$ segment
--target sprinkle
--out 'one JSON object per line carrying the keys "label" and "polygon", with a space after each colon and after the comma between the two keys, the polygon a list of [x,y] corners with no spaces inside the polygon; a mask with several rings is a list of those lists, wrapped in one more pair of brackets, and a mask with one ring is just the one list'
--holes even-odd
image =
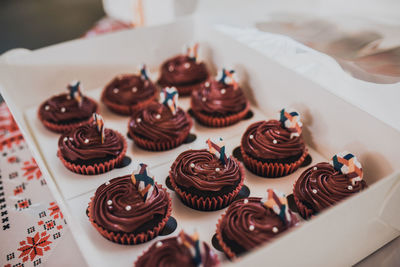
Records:
{"label": "sprinkle", "polygon": [[71,98],[70,94],[69,96],[68,94],[66,98],[68,99],[66,100],[68,100],[72,99]]}
{"label": "sprinkle", "polygon": [[243,203],[244,201],[244,204],[246,204],[250,201],[248,199],[244,199]]}
{"label": "sprinkle", "polygon": [[190,63],[185,63],[184,66],[187,70],[188,69],[190,68]]}
{"label": "sprinkle", "polygon": [[312,189],[312,192],[315,194],[317,194],[318,191],[316,189]]}
{"label": "sprinkle", "polygon": [[174,70],[174,66],[172,65],[171,64],[168,68],[169,73],[170,72],[173,72]]}
{"label": "sprinkle", "polygon": [[162,246],[164,244],[160,241],[159,240],[156,244],[157,249],[158,248]]}
{"label": "sprinkle", "polygon": [[157,118],[155,119],[160,119],[161,117],[160,113],[159,115],[158,113],[155,117]]}
{"label": "sprinkle", "polygon": [[220,90],[221,94],[225,94],[226,93],[226,89],[222,89]]}
{"label": "sprinkle", "polygon": [[279,231],[277,227],[273,227],[272,229],[273,233],[278,233],[278,231]]}
{"label": "sprinkle", "polygon": [[210,83],[209,82],[205,82],[205,86],[208,87],[210,86]]}
{"label": "sprinkle", "polygon": [[142,122],[141,121],[141,118],[137,118],[136,121],[138,123]]}
{"label": "sprinkle", "polygon": [[73,138],[71,137],[68,138],[70,139],[68,140],[73,141]]}
{"label": "sprinkle", "polygon": [[206,97],[203,97],[202,100],[204,102],[206,102]]}
{"label": "sprinkle", "polygon": [[125,208],[126,211],[130,211],[131,210],[131,206],[129,205],[128,204]]}
{"label": "sprinkle", "polygon": [[46,105],[45,108],[46,111],[50,110],[50,106],[48,105]]}
{"label": "sprinkle", "polygon": [[89,143],[89,139],[85,139],[84,142],[84,143],[88,144],[86,143]]}
{"label": "sprinkle", "polygon": [[219,170],[221,169],[217,167],[215,170],[217,172],[221,171]]}
{"label": "sprinkle", "polygon": [[249,228],[250,231],[254,231],[255,227],[254,225],[250,225]]}
{"label": "sprinkle", "polygon": [[113,91],[116,95],[119,91],[119,89],[118,88],[114,88]]}
{"label": "sprinkle", "polygon": [[317,167],[313,167],[313,169],[315,172],[318,168]]}
{"label": "sprinkle", "polygon": [[62,106],[61,111],[63,114],[66,110],[66,108],[64,107],[63,108]]}
{"label": "sprinkle", "polygon": [[353,190],[353,186],[350,185],[346,188],[349,190]]}
{"label": "sprinkle", "polygon": [[109,209],[113,209],[113,206],[108,206]]}
{"label": "sprinkle", "polygon": [[63,141],[66,142],[68,141],[68,137],[64,137]]}
{"label": "sprinkle", "polygon": [[132,90],[133,93],[136,93],[138,91],[137,87],[133,87]]}
{"label": "sprinkle", "polygon": [[255,136],[251,135],[250,134],[249,139],[253,139],[254,137]]}
{"label": "sprinkle", "polygon": [[275,144],[279,143],[278,142],[278,141],[274,139],[273,142]]}
{"label": "sprinkle", "polygon": [[105,185],[109,185],[110,183],[108,180],[105,184]]}
{"label": "sprinkle", "polygon": [[108,200],[107,203],[107,205],[112,205],[113,201],[112,203],[112,200]]}
{"label": "sprinkle", "polygon": [[195,166],[194,162],[193,164],[192,162],[190,165],[191,168],[194,168]]}

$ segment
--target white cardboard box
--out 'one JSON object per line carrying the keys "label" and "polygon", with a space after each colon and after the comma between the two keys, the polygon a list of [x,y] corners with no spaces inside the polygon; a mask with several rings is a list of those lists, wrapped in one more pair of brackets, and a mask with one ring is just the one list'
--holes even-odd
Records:
{"label": "white cardboard box", "polygon": [[[255,266],[267,263],[283,266],[297,265],[304,266],[337,266],[354,264],[400,234],[400,133],[392,128],[294,72],[276,64],[258,52],[220,32],[212,26],[189,19],[167,25],[121,32],[86,40],[75,40],[35,51],[17,50],[2,56],[0,66],[0,89],[21,129],[51,189],[65,214],[77,243],[90,266],[131,265],[135,259],[151,242],[137,246],[123,246],[107,241],[92,229],[84,213],[84,209],[97,186],[125,171],[129,173],[136,165],[97,176],[82,176],[82,183],[71,173],[57,167],[57,161],[51,161],[51,157],[55,158],[57,136],[41,130],[41,125],[36,122],[35,108],[48,97],[63,90],[68,82],[74,79],[81,79],[88,94],[98,94],[99,89],[117,74],[134,71],[138,65],[145,61],[154,70],[167,58],[182,51],[183,45],[194,40],[200,41],[201,55],[215,72],[216,67],[231,66],[236,69],[248,96],[261,111],[249,121],[244,121],[239,125],[220,130],[221,136],[226,136],[227,146],[233,150],[249,122],[273,117],[281,107],[294,107],[303,115],[304,137],[311,151],[314,163],[328,159],[334,154],[343,150],[349,150],[356,154],[363,165],[365,179],[370,186],[367,190],[326,211],[274,242],[252,252],[232,264],[239,265],[251,264]],[[189,231],[191,226],[197,222],[197,229],[204,241],[209,242],[215,228],[216,220],[224,211],[207,213],[194,211],[183,206],[171,191],[173,198],[173,215],[178,221],[178,230],[182,227]],[[259,196],[267,187],[275,187],[289,193],[293,182],[304,168],[287,177],[280,179],[264,179],[255,177],[248,172],[245,183],[250,187],[252,196]],[[160,153],[145,159],[153,162],[156,180],[163,182],[163,175],[180,151],[190,146],[186,145],[165,153],[159,161]],[[106,124],[124,133],[123,125],[127,125],[127,117],[121,117],[121,124],[114,115],[104,112]],[[199,136],[192,147],[200,147],[208,135],[215,136],[216,130],[209,131],[196,126],[193,131]],[[135,164],[147,156],[140,151],[133,149],[130,141],[128,150]],[[183,100],[182,106],[187,106],[187,100]],[[69,188],[68,181],[75,185]]]}

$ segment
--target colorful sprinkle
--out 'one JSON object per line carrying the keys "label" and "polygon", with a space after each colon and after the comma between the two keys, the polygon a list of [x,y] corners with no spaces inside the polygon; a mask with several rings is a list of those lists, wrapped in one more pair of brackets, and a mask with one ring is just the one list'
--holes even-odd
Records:
{"label": "colorful sprinkle", "polygon": [[178,92],[176,88],[174,87],[165,87],[167,88],[163,88],[160,93],[160,103],[161,103],[167,106],[171,111],[173,115],[175,115],[177,110],[178,100]]}
{"label": "colorful sprinkle", "polygon": [[209,138],[206,142],[208,146],[208,151],[213,154],[214,154],[219,158],[223,165],[225,165],[227,161],[227,157],[225,151],[225,143],[221,137],[218,143],[216,143],[212,142]]}
{"label": "colorful sprinkle", "polygon": [[361,181],[363,177],[363,172],[361,164],[356,157],[352,154],[346,151],[337,154],[332,157],[332,159],[331,163],[336,171],[346,175],[349,178],[354,186],[357,181]]}
{"label": "colorful sprinkle", "polygon": [[134,171],[131,176],[132,183],[135,185],[139,184],[138,185],[138,190],[139,192],[142,196],[145,202],[149,199],[152,194],[154,187],[154,176],[152,176],[148,173],[147,169],[147,165],[143,163],[140,163],[139,166],[138,170]]}

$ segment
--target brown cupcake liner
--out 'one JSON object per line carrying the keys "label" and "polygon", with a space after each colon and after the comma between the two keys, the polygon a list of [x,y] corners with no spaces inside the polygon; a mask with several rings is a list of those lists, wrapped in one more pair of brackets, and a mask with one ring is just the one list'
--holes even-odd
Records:
{"label": "brown cupcake liner", "polygon": [[[91,223],[100,234],[107,239],[113,242],[121,244],[130,245],[140,244],[151,240],[158,236],[164,228],[170,217],[172,212],[172,204],[170,196],[167,191],[168,199],[168,203],[167,214],[159,224],[154,228],[145,232],[139,234],[127,233],[118,233],[111,231],[107,230],[101,226],[97,224],[94,220],[92,212],[92,208],[93,196],[91,199],[88,209],[88,216]],[[166,191],[161,185],[160,186],[161,189]]]}
{"label": "brown cupcake liner", "polygon": [[136,145],[146,150],[155,151],[163,151],[172,149],[177,147],[181,145],[187,138],[190,133],[190,129],[191,129],[193,124],[192,120],[190,116],[186,114],[187,119],[189,120],[190,126],[187,131],[183,132],[177,139],[171,141],[163,142],[157,142],[145,139],[135,135],[130,129],[128,121],[128,129],[129,135],[133,140]]}
{"label": "brown cupcake liner", "polygon": [[104,173],[109,171],[120,165],[126,153],[127,149],[127,143],[125,139],[120,133],[116,132],[120,137],[123,141],[123,149],[121,153],[115,158],[105,162],[92,165],[81,165],[69,162],[68,160],[63,157],[60,151],[58,151],[57,155],[60,159],[66,168],[75,173],[86,175],[92,175]]}
{"label": "brown cupcake liner", "polygon": [[216,235],[218,242],[226,256],[231,260],[233,260],[237,256],[224,241],[222,235],[221,225],[225,215],[227,214],[225,212],[218,220],[217,224]]}
{"label": "brown cupcake liner", "polygon": [[130,115],[134,113],[134,112],[143,108],[152,102],[156,100],[157,95],[157,91],[154,92],[154,95],[147,99],[142,101],[141,103],[138,103],[134,105],[124,105],[115,103],[108,100],[105,96],[105,91],[104,89],[101,98],[101,100],[111,111],[120,115]]}
{"label": "brown cupcake liner", "polygon": [[293,194],[295,202],[295,203],[297,207],[298,212],[302,218],[307,220],[308,219],[312,217],[314,215],[314,211],[313,210],[308,208],[303,204],[302,203],[298,198],[294,192],[294,190],[293,189]]}
{"label": "brown cupcake liner", "polygon": [[198,83],[187,85],[176,85],[160,83],[160,81],[158,81],[158,84],[162,87],[176,87],[178,91],[179,96],[190,96],[193,91],[199,89],[202,85],[204,83],[209,79],[209,76],[207,76],[207,78],[205,80]]}
{"label": "brown cupcake liner", "polygon": [[245,117],[249,110],[249,104],[248,101],[244,110],[238,113],[224,117],[215,117],[201,113],[202,112],[196,112],[193,108],[193,104],[192,106],[192,110],[195,117],[197,121],[204,125],[212,127],[224,127],[235,124],[241,120]]}
{"label": "brown cupcake liner", "polygon": [[272,178],[276,178],[288,175],[292,173],[297,170],[304,161],[305,157],[309,154],[308,153],[307,147],[304,151],[300,158],[296,161],[292,163],[264,163],[258,160],[257,160],[246,154],[242,146],[240,148],[244,164],[250,171],[260,176],[265,177]]}
{"label": "brown cupcake liner", "polygon": [[[60,133],[67,133],[71,130],[86,124],[94,122],[93,121],[93,116],[91,116],[86,120],[85,120],[78,122],[66,124],[58,124],[51,122],[45,120],[42,116],[40,112],[42,104],[38,111],[38,115],[39,119],[43,124],[46,128],[53,132]],[[93,100],[89,98],[92,102],[96,103],[97,107],[96,109],[96,113],[98,112],[99,108],[96,102],[96,101]]]}
{"label": "brown cupcake liner", "polygon": [[169,175],[172,186],[181,199],[183,203],[191,208],[198,210],[207,211],[212,211],[221,209],[227,206],[234,201],[236,197],[240,191],[243,185],[245,176],[245,172],[244,168],[241,163],[234,159],[238,163],[240,171],[241,179],[239,183],[235,189],[231,192],[227,194],[216,197],[208,197],[198,196],[184,191],[179,188],[176,183],[172,175],[172,171],[170,169]]}

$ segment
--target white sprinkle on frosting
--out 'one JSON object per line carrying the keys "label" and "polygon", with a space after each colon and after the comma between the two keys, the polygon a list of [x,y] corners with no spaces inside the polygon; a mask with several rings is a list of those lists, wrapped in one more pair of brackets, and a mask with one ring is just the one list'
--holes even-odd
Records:
{"label": "white sprinkle on frosting", "polygon": [[277,227],[273,227],[272,229],[273,233],[278,233],[278,231],[279,231]]}
{"label": "white sprinkle on frosting", "polygon": [[48,105],[46,105],[45,108],[46,111],[50,110],[50,106]]}
{"label": "white sprinkle on frosting", "polygon": [[130,211],[131,210],[131,206],[129,205],[128,204],[125,208],[126,211]]}
{"label": "white sprinkle on frosting", "polygon": [[118,88],[114,88],[113,91],[116,95],[119,91],[119,89]]}
{"label": "white sprinkle on frosting", "polygon": [[208,87],[210,86],[210,83],[209,82],[205,82],[205,86]]}
{"label": "white sprinkle on frosting", "polygon": [[250,201],[248,199],[244,199],[243,203],[246,204]]}
{"label": "white sprinkle on frosting", "polygon": [[174,70],[174,66],[172,65],[171,64],[168,68],[169,73],[170,72],[173,72]]}
{"label": "white sprinkle on frosting", "polygon": [[162,246],[164,244],[160,241],[159,240],[156,244],[157,249],[158,248]]}
{"label": "white sprinkle on frosting", "polygon": [[137,87],[133,87],[132,90],[133,93],[136,93],[138,91]]}
{"label": "white sprinkle on frosting", "polygon": [[158,113],[155,117],[157,118],[155,119],[160,119],[161,117],[160,113],[159,115]]}
{"label": "white sprinkle on frosting", "polygon": [[142,122],[141,121],[141,118],[137,118],[136,121],[138,123]]}
{"label": "white sprinkle on frosting", "polygon": [[315,172],[318,168],[317,167],[313,167],[313,169]]}
{"label": "white sprinkle on frosting", "polygon": [[254,231],[255,227],[254,225],[250,225],[249,228],[250,231]]}
{"label": "white sprinkle on frosting", "polygon": [[204,102],[206,102],[206,97],[203,97],[202,100]]}
{"label": "white sprinkle on frosting", "polygon": [[70,139],[68,140],[73,141],[73,138],[71,137],[68,138]]}
{"label": "white sprinkle on frosting", "polygon": [[220,90],[221,94],[225,94],[226,92],[226,88],[225,90],[224,88]]}
{"label": "white sprinkle on frosting", "polygon": [[192,162],[190,165],[191,168],[194,168],[195,166],[194,162],[193,164]]}
{"label": "white sprinkle on frosting", "polygon": [[316,189],[312,189],[312,192],[315,194],[317,194],[318,191]]}
{"label": "white sprinkle on frosting", "polygon": [[66,98],[68,99],[66,100],[70,100],[71,98],[72,97],[68,94]]}
{"label": "white sprinkle on frosting", "polygon": [[66,112],[66,108],[65,107],[61,107],[61,111],[62,113]]}
{"label": "white sprinkle on frosting", "polygon": [[249,139],[253,139],[254,137],[255,136],[251,135],[250,134]]}
{"label": "white sprinkle on frosting", "polygon": [[190,68],[190,63],[185,63],[184,66],[187,70],[188,69]]}
{"label": "white sprinkle on frosting", "polygon": [[68,141],[68,137],[64,137],[63,141],[66,142]]}
{"label": "white sprinkle on frosting", "polygon": [[112,205],[113,201],[112,203],[112,200],[108,200],[107,203],[107,205]]}
{"label": "white sprinkle on frosting", "polygon": [[84,143],[88,144],[86,143],[89,143],[89,139],[85,139],[84,142]]}
{"label": "white sprinkle on frosting", "polygon": [[353,190],[353,186],[350,185],[346,188],[349,190]]}
{"label": "white sprinkle on frosting", "polygon": [[275,144],[279,143],[278,142],[278,141],[274,139],[273,142]]}
{"label": "white sprinkle on frosting", "polygon": [[108,180],[105,184],[105,185],[109,185],[110,183]]}
{"label": "white sprinkle on frosting", "polygon": [[219,170],[221,169],[217,167],[215,170],[217,172],[221,171]]}

